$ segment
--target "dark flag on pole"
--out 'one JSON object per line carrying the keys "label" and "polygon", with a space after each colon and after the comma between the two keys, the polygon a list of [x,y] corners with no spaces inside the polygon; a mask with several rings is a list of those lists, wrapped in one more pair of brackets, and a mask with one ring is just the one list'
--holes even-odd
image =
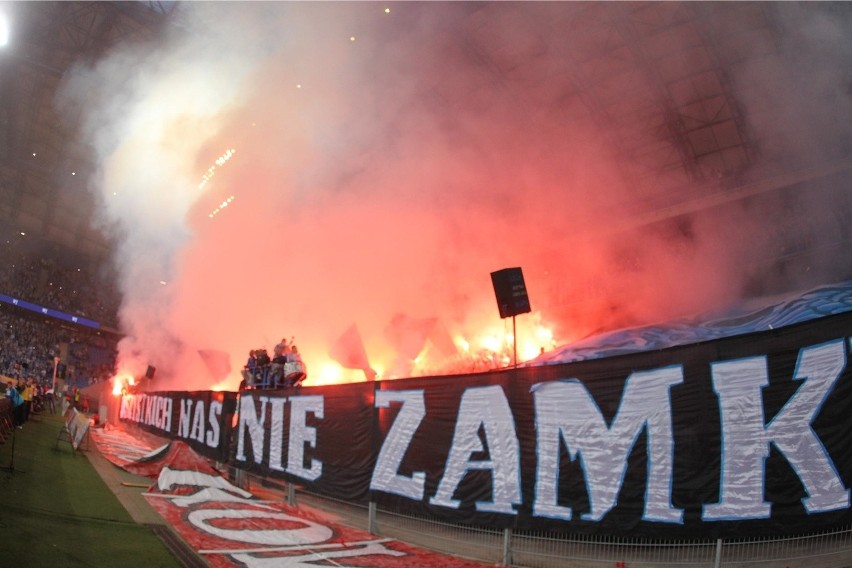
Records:
{"label": "dark flag on pole", "polygon": [[329,351],[329,356],[345,368],[363,370],[368,380],[375,380],[376,373],[371,367],[359,332],[356,324],[352,324],[333,344]]}
{"label": "dark flag on pole", "polygon": [[227,378],[231,371],[230,358],[228,354],[222,351],[206,349],[198,350],[199,355],[215,381],[221,381]]}

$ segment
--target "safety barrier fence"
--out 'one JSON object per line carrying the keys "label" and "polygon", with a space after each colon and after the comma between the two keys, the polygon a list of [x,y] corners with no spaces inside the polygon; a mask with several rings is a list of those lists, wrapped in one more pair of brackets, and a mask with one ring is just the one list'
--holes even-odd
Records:
{"label": "safety barrier fence", "polygon": [[14,422],[12,404],[10,400],[5,398],[0,398],[0,443],[5,443],[8,438],[13,434]]}
{"label": "safety barrier fence", "polygon": [[343,524],[384,537],[393,538],[420,547],[496,565],[529,568],[604,568],[669,568],[674,567],[707,568],[791,568],[797,566],[812,568],[847,568],[852,566],[852,525],[835,530],[780,538],[719,539],[711,540],[649,540],[464,526],[383,508],[371,503],[364,505],[319,495],[283,481],[258,477],[234,468],[227,468],[232,480],[248,490],[253,486],[263,486],[277,492],[292,505],[304,505],[331,512]]}

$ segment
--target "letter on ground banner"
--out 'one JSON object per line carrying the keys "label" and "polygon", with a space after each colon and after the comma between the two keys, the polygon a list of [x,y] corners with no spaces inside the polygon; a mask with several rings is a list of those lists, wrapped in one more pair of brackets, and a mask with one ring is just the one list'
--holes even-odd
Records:
{"label": "letter on ground banner", "polygon": [[682,522],[683,511],[671,505],[674,441],[671,411],[670,388],[683,382],[682,368],[678,366],[633,373],[626,382],[623,396],[612,425],[608,427],[599,407],[583,384],[577,380],[550,382],[533,387],[536,418],[538,459],[533,514],[537,516],[571,520],[572,508],[557,504],[559,473],[560,442],[564,440],[572,461],[581,456],[589,494],[590,512],[582,516],[583,520],[599,521],[615,506],[618,494],[622,486],[630,452],[642,430],[647,428],[648,466],[647,493],[644,514],[644,520],[664,522]]}
{"label": "letter on ground banner", "polygon": [[[480,511],[510,514],[517,514],[513,506],[521,502],[520,473],[520,453],[513,415],[502,387],[498,386],[470,387],[462,395],[452,444],[443,475],[436,493],[429,504],[458,509],[461,501],[451,498],[468,470],[474,469],[491,470],[493,491],[492,502],[476,501],[476,509]],[[485,451],[479,436],[479,427],[483,428],[491,460],[470,461],[471,453]]]}
{"label": "letter on ground banner", "polygon": [[793,380],[806,380],[768,425],[764,422],[762,390],[768,383],[767,363],[763,356],[712,364],[712,375],[714,387],[719,399],[723,437],[720,503],[705,506],[702,517],[706,520],[768,518],[771,514],[771,504],[765,500],[765,460],[770,450],[770,443],[774,443],[796,472],[809,496],[802,502],[809,513],[825,512],[850,507],[849,495],[824,447],[811,426],[813,421],[841,374],[846,362],[843,340],[837,340],[822,345],[801,349]]}
{"label": "letter on ground banner", "polygon": [[401,407],[381,447],[373,473],[369,489],[400,495],[415,500],[422,500],[424,492],[425,472],[419,471],[408,477],[399,474],[399,469],[411,442],[425,415],[424,390],[393,391],[379,390],[375,392],[375,408],[388,408],[392,402],[402,402]]}
{"label": "letter on ground banner", "polygon": [[[218,537],[238,542],[276,546],[308,545],[323,542],[335,535],[330,528],[315,522],[283,513],[251,509],[198,509],[187,514],[187,520],[198,529]],[[218,522],[222,519],[236,519],[246,521],[252,519],[264,519],[268,522],[277,520],[282,525],[291,528],[258,529],[254,523],[246,522],[246,528],[230,528],[235,524]]]}

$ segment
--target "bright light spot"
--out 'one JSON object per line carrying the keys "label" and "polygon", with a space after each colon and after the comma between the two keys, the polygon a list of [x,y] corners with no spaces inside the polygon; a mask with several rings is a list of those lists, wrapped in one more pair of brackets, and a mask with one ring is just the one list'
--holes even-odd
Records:
{"label": "bright light spot", "polygon": [[528,361],[534,359],[540,355],[540,350],[536,348],[535,344],[528,344],[522,347],[522,353],[519,354],[519,361]]}
{"label": "bright light spot", "polygon": [[36,157],[37,155],[36,151],[35,153],[34,151],[32,154],[33,157]]}
{"label": "bright light spot", "polygon": [[389,7],[384,9],[384,13],[389,14],[391,10],[390,9]]}
{"label": "bright light spot", "polygon": [[356,38],[354,37],[356,36],[350,36],[350,42],[354,42]]}
{"label": "bright light spot", "polygon": [[117,192],[114,191],[113,194],[113,196],[117,196]]}
{"label": "bright light spot", "polygon": [[74,176],[76,175],[76,172],[72,172],[71,175]]}
{"label": "bright light spot", "polygon": [[317,374],[312,373],[310,379],[311,385],[334,384],[340,383],[343,375],[343,369],[339,364],[329,361],[327,361],[319,365],[319,370]]}
{"label": "bright light spot", "polygon": [[301,89],[302,87],[302,85],[301,84],[297,84],[296,87],[297,89]]}
{"label": "bright light spot", "polygon": [[235,197],[233,194],[224,201],[214,210],[207,216],[212,219],[224,209],[232,202],[234,201]]}
{"label": "bright light spot", "polygon": [[159,283],[164,286],[168,283],[164,280],[161,280]]}
{"label": "bright light spot", "polygon": [[8,44],[9,38],[9,23],[7,18],[5,14],[0,13],[0,46],[4,46]]}
{"label": "bright light spot", "polygon": [[20,233],[21,236],[26,236],[26,233],[22,231]]}
{"label": "bright light spot", "polygon": [[500,343],[498,338],[492,336],[482,337],[481,345],[486,349],[490,351],[496,352],[500,350]]}
{"label": "bright light spot", "polygon": [[135,386],[135,381],[132,375],[124,373],[115,376],[112,380],[113,384],[112,394],[116,396],[120,396],[127,393],[130,387]]}
{"label": "bright light spot", "polygon": [[215,173],[217,166],[221,167],[235,154],[236,150],[234,149],[228,149],[225,153],[217,158],[214,164],[210,166],[202,177],[202,181],[198,184],[198,189],[203,189],[208,182],[212,179]]}
{"label": "bright light spot", "polygon": [[545,328],[541,327],[537,329],[536,334],[538,336],[539,340],[543,342],[548,344],[553,342],[553,335],[552,330]]}

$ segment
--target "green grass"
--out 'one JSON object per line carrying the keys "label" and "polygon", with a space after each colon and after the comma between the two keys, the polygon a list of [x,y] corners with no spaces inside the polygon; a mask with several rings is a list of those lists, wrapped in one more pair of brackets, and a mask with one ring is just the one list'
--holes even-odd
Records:
{"label": "green grass", "polygon": [[13,471],[7,471],[12,463],[12,439],[7,440],[0,448],[0,556],[2,566],[52,567],[180,567],[180,563],[151,529],[135,522],[100,477],[84,454],[73,454],[68,442],[60,442],[58,451],[54,449],[57,435],[64,424],[60,415],[40,414],[31,418],[16,434]]}

